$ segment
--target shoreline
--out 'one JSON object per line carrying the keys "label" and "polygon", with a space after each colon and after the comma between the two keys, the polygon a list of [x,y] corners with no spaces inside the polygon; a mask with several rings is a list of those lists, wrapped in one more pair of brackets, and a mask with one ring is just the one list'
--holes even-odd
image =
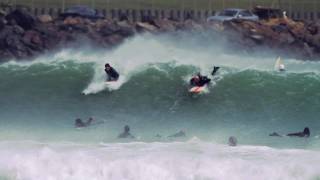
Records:
{"label": "shoreline", "polygon": [[226,38],[228,45],[237,49],[246,51],[249,53],[259,53],[262,47],[273,51],[276,56],[288,57],[303,60],[320,60],[320,24],[313,22],[294,21],[288,18],[281,18],[271,19],[267,21],[263,20],[257,22],[242,20],[235,20],[222,23],[214,23],[200,22],[190,19],[183,21],[177,21],[166,19],[160,19],[146,18],[139,22],[131,22],[125,16],[119,20],[101,19],[94,21],[79,17],[53,18],[49,15],[41,15],[37,17],[33,16],[24,9],[16,9],[11,12],[1,17],[0,18],[0,63],[10,60],[30,60],[46,53],[55,51],[67,47],[71,48],[79,46],[79,41],[87,41],[96,46],[103,49],[110,49],[118,46],[125,40],[138,34],[149,33],[156,35],[171,33],[189,32],[201,35],[202,32],[212,32],[222,37]]}

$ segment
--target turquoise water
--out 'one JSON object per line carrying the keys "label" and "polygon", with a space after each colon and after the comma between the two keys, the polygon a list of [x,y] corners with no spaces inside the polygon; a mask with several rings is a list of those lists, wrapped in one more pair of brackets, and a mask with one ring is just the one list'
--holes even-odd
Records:
{"label": "turquoise water", "polygon": [[[320,111],[320,77],[319,73],[320,63],[285,59],[287,71],[283,73],[274,71],[273,66],[276,56],[227,55],[221,48],[201,46],[196,48],[197,40],[188,41],[184,44],[163,38],[151,38],[147,35],[132,39],[116,49],[108,52],[89,50],[64,50],[53,55],[41,57],[31,62],[16,63],[12,62],[0,65],[0,153],[0,173],[11,179],[84,179],[91,177],[98,179],[248,179],[260,179],[256,172],[262,173],[263,179],[316,179],[319,175],[319,159]],[[188,79],[198,71],[208,75],[214,65],[222,66],[206,93],[198,96],[191,96],[188,92]],[[115,87],[104,87],[105,77],[103,64],[110,61],[123,77]],[[267,135],[275,131],[284,134],[303,130],[307,125],[311,131],[311,138],[274,138]],[[74,120],[78,117],[85,119],[92,116],[100,123],[87,128],[79,129],[74,128]],[[132,134],[136,136],[135,140],[120,140],[116,137],[122,130],[124,125],[130,125]],[[232,148],[225,145],[230,135],[237,137],[240,147]],[[173,139],[166,136],[184,129],[187,136],[183,138]],[[79,164],[90,164],[90,168]],[[285,161],[290,161],[291,165],[287,166]],[[60,164],[64,158],[66,163]]]}

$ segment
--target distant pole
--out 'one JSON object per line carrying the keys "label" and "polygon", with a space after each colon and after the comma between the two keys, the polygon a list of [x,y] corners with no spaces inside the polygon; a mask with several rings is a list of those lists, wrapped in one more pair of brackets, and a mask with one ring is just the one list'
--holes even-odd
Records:
{"label": "distant pole", "polygon": [[184,12],[185,8],[184,0],[181,0],[182,4],[181,6],[182,8],[182,12]]}
{"label": "distant pole", "polygon": [[282,9],[281,0],[278,0],[278,5],[279,9]]}
{"label": "distant pole", "polygon": [[317,7],[317,1],[315,0],[313,2],[314,5],[313,5],[314,19],[317,19],[317,11],[316,13]]}
{"label": "distant pole", "polygon": [[[289,1],[289,5],[290,17],[292,13],[292,0]],[[288,13],[288,15],[289,15],[289,14]],[[292,17],[291,16],[291,18],[292,18]]]}
{"label": "distant pole", "polygon": [[94,10],[95,8],[95,0],[91,0],[91,6]]}
{"label": "distant pole", "polygon": [[65,6],[65,0],[62,0],[62,12],[64,12]]}
{"label": "distant pole", "polygon": [[154,9],[154,0],[152,0],[152,3],[151,8],[153,12]]}
{"label": "distant pole", "polygon": [[211,14],[212,11],[212,0],[209,0],[209,8]]}

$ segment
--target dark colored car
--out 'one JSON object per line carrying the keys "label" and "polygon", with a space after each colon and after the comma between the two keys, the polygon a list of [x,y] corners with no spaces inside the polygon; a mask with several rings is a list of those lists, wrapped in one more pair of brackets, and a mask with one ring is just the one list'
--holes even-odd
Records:
{"label": "dark colored car", "polygon": [[64,12],[60,14],[60,17],[65,18],[71,16],[71,17],[75,17],[79,16],[84,18],[93,19],[101,19],[105,18],[102,14],[98,13],[97,10],[91,8],[87,6],[81,5],[76,5],[78,6],[73,6],[69,8],[67,8]]}

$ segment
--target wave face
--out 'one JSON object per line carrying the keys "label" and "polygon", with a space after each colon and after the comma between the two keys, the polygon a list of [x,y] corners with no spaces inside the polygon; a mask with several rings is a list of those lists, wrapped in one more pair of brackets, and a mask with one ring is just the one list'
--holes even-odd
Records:
{"label": "wave face", "polygon": [[[308,179],[319,178],[319,169],[312,165],[314,161],[310,157],[320,158],[318,151],[320,147],[319,138],[320,77],[319,73],[320,62],[306,62],[289,59],[284,60],[287,68],[287,72],[281,73],[273,71],[276,56],[267,51],[252,55],[245,52],[240,55],[230,54],[231,48],[224,46],[223,40],[213,43],[206,39],[184,35],[180,41],[170,35],[155,38],[149,35],[143,35],[129,40],[119,47],[109,52],[91,49],[77,50],[65,50],[54,54],[41,57],[31,62],[16,63],[12,62],[0,65],[0,141],[24,141],[22,146],[1,145],[0,151],[8,155],[12,155],[11,150],[17,153],[17,159],[7,159],[5,155],[1,155],[0,164],[6,164],[6,170],[0,168],[0,178],[5,170],[4,177],[16,179],[33,179],[33,177],[64,179],[81,179],[80,167],[72,159],[64,166],[53,163],[58,159],[70,156],[95,166],[97,162],[89,150],[100,154],[113,152],[114,148],[119,148],[115,142],[128,142],[116,138],[126,124],[130,125],[132,133],[136,136],[138,141],[145,142],[142,146],[134,144],[122,145],[115,159],[107,158],[100,163],[104,165],[89,172],[103,171],[95,178],[103,179],[141,179],[151,177],[160,177],[157,179],[247,179],[256,176],[257,168],[267,176],[271,174],[270,168],[283,172],[277,177],[265,179]],[[210,74],[214,64],[221,67],[205,94],[193,96],[188,93],[188,80],[194,73]],[[105,86],[104,62],[112,64],[121,74],[121,80],[113,86]],[[274,158],[286,154],[295,158],[297,151],[266,149],[260,146],[267,146],[279,148],[301,148],[302,158],[292,159],[292,166],[286,167]],[[307,125],[311,130],[311,138],[272,138],[267,135],[275,131],[281,134],[303,130]],[[240,144],[252,145],[251,149],[243,146],[238,150],[231,150],[218,144],[226,144],[227,138],[232,135],[237,137]],[[74,120],[78,117],[85,119],[92,116],[96,119],[97,124],[87,128],[74,129]],[[63,176],[65,168],[78,174],[57,177],[40,169],[49,161],[49,167],[56,167],[59,174]],[[194,150],[188,149],[190,141],[178,145],[172,141],[180,140],[184,141],[195,137],[199,140]],[[187,138],[175,139],[166,137],[183,129],[187,133]],[[167,147],[150,154],[149,159],[142,157],[145,148],[158,149],[160,145]],[[212,175],[203,165],[220,169],[219,164],[226,168],[219,174]],[[162,165],[167,164],[166,158],[170,159],[182,153],[181,159],[172,159],[172,169],[167,169]],[[25,169],[28,164],[20,163],[19,156],[25,156],[35,169]],[[185,173],[197,163],[201,163],[198,171],[188,176]],[[156,163],[150,167],[149,176],[139,169],[150,163]],[[69,142],[67,148],[51,147],[56,142]],[[196,153],[211,150],[222,154],[222,158],[208,154]],[[107,143],[107,150],[102,147],[92,150],[92,144]],[[245,171],[241,169],[251,163],[261,165]],[[233,159],[237,165],[228,170],[228,160]],[[181,169],[178,163],[191,162],[185,169]],[[165,158],[156,162],[150,162],[151,158],[159,156]],[[124,160],[123,158],[131,155],[134,151],[138,152],[132,159]],[[196,156],[201,160],[189,162],[190,156]],[[28,141],[44,142],[46,145],[35,145]],[[260,161],[265,158],[269,164],[261,164]],[[133,161],[139,161],[138,167],[133,167]],[[301,175],[294,172],[296,168],[301,169]],[[309,164],[305,166],[300,164],[304,159]],[[170,155],[165,153],[171,149],[175,149]],[[264,153],[271,153],[270,157],[266,158]],[[127,178],[122,171],[129,173]],[[40,154],[43,159],[36,159]],[[155,141],[163,142],[158,145]],[[74,144],[80,143],[82,147]]]}

